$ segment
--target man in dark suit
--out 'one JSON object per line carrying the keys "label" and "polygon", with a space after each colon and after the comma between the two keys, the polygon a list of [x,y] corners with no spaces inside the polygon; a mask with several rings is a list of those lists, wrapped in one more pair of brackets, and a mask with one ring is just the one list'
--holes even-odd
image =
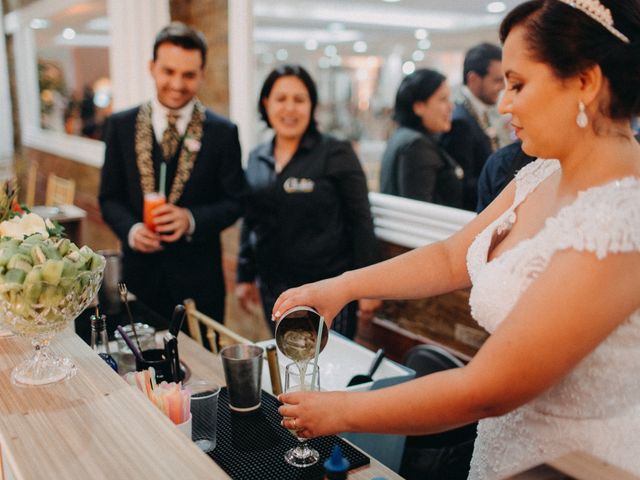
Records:
{"label": "man in dark suit", "polygon": [[[203,81],[207,46],[202,34],[176,21],[165,28],[156,37],[150,69],[157,91],[152,101],[114,115],[106,122],[104,139],[106,150],[99,197],[103,218],[121,240],[123,251],[123,277],[129,288],[143,302],[165,318],[169,318],[175,305],[187,298],[194,298],[198,309],[218,320],[223,321],[225,292],[221,262],[220,232],[234,222],[242,213],[240,199],[245,183],[240,160],[240,148],[236,126],[224,118],[203,107],[195,96]],[[159,191],[165,185],[166,204],[154,208],[151,222],[143,222],[143,201],[145,194]]]}
{"label": "man in dark suit", "polygon": [[475,211],[477,203],[477,181],[483,166],[489,156],[497,147],[497,129],[490,124],[489,109],[495,105],[504,86],[501,64],[501,49],[497,46],[487,43],[483,43],[472,48],[466,53],[463,68],[463,83],[460,98],[456,103],[452,116],[452,126],[450,131],[442,137],[442,145],[464,170],[464,183],[463,208]]}
{"label": "man in dark suit", "polygon": [[478,189],[478,202],[476,211],[479,213],[486,208],[515,177],[518,171],[531,162],[535,160],[535,158],[524,153],[521,147],[521,142],[517,141],[498,150],[489,156],[485,164],[479,177],[477,185]]}

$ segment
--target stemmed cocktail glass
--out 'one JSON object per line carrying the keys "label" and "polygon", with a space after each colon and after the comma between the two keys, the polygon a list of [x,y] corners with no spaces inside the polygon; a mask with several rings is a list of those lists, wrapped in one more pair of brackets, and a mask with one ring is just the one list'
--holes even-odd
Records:
{"label": "stemmed cocktail glass", "polygon": [[[298,364],[292,363],[286,366],[285,373],[285,392],[308,391],[320,391],[320,383],[319,366],[312,364],[306,365],[304,369],[300,369]],[[320,456],[318,451],[308,446],[306,439],[298,436],[298,430],[289,430],[299,440],[299,445],[289,450],[285,454],[285,460],[290,464],[297,467],[305,467],[313,465],[318,461]]]}

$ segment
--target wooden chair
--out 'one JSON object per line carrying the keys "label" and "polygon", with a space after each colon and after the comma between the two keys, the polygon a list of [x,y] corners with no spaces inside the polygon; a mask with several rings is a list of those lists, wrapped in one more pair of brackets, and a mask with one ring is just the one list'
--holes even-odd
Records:
{"label": "wooden chair", "polygon": [[47,183],[45,205],[49,206],[68,205],[72,205],[74,202],[75,188],[75,181],[71,179],[67,179],[59,177],[54,174],[48,174]]}
{"label": "wooden chair", "polygon": [[35,203],[35,199],[37,186],[37,170],[38,166],[36,162],[32,161],[29,166],[27,174],[26,185],[25,204],[29,207],[33,207]]}
{"label": "wooden chair", "polygon": [[188,329],[190,336],[204,346],[200,325],[202,325],[206,331],[206,336],[213,352],[218,353],[220,347],[233,344],[253,344],[254,342],[241,336],[217,321],[197,310],[195,301],[191,299],[185,299],[184,304],[186,309]]}

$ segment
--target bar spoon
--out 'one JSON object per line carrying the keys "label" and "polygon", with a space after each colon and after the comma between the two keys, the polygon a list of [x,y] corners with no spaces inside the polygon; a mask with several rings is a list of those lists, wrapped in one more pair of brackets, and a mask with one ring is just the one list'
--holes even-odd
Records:
{"label": "bar spoon", "polygon": [[125,305],[131,326],[135,339],[137,345],[139,350],[142,351],[132,315],[128,301],[128,288],[124,282],[118,282],[118,289],[120,296],[121,300]]}

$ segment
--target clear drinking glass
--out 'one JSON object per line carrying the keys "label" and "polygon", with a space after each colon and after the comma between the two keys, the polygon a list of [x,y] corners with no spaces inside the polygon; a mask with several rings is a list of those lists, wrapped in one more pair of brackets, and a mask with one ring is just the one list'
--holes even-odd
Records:
{"label": "clear drinking glass", "polygon": [[[303,391],[320,391],[320,373],[319,368],[312,363],[308,364],[302,364],[292,363],[286,366],[285,373],[285,392]],[[318,451],[308,446],[305,438],[297,437],[297,430],[288,430],[297,438],[300,443],[299,445],[287,451],[284,458],[290,464],[297,467],[307,467],[313,465],[318,461],[320,456]],[[316,379],[312,385],[312,378]]]}

